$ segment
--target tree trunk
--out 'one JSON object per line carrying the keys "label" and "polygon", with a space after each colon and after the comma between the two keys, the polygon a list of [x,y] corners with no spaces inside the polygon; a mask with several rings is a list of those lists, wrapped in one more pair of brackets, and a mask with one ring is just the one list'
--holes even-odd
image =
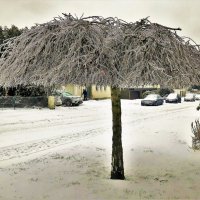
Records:
{"label": "tree trunk", "polygon": [[123,152],[121,136],[122,129],[121,126],[121,110],[120,93],[120,89],[116,87],[112,87],[111,90],[112,109],[113,121],[113,134],[112,143],[113,141],[112,148],[112,159],[111,179],[119,179],[123,180],[125,179],[124,175],[123,156]]}

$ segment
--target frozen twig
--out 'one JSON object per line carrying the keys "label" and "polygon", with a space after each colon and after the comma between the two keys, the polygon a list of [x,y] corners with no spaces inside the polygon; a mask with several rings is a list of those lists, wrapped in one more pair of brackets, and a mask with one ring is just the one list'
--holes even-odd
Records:
{"label": "frozen twig", "polygon": [[0,48],[0,85],[7,86],[14,86],[20,84],[27,85],[34,84],[46,86],[51,86],[68,83],[81,84],[87,84],[110,85],[122,87],[129,87],[137,85],[150,84],[159,84],[171,86],[185,86],[193,84],[200,84],[200,54],[198,44],[193,45],[175,33],[181,28],[172,28],[150,22],[148,17],[134,23],[129,23],[120,19],[111,17],[105,18],[99,16],[81,17],[79,18],[70,14],[63,14],[63,16],[56,17],[50,22],[35,26],[23,33],[18,37],[5,42]]}

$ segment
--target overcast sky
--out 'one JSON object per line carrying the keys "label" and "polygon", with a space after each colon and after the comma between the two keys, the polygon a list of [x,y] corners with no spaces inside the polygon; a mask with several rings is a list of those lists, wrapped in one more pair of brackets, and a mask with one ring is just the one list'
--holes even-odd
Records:
{"label": "overcast sky", "polygon": [[5,26],[5,25],[9,26],[13,24],[19,27],[32,26],[36,23],[41,23],[49,21],[54,17],[62,14],[63,12],[66,13],[76,14],[77,16],[81,16],[84,12],[84,16],[95,15],[100,15],[106,17],[112,16],[113,17],[117,17],[123,19],[127,21],[135,21],[145,17],[150,16],[150,21],[158,23],[172,27],[179,27],[183,29],[180,34],[191,37],[193,39],[198,43],[200,43],[200,10],[199,12],[200,4],[200,0],[120,0],[52,0],[0,0],[0,25]]}

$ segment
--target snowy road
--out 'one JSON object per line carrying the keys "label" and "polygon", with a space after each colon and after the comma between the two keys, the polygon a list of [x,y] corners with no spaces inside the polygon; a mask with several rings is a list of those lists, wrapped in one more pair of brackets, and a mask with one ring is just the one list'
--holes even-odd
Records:
{"label": "snowy road", "polygon": [[[181,180],[182,186],[175,189],[181,191],[183,186],[187,192],[187,184],[184,184],[188,177],[183,176],[184,170],[189,170],[186,174],[191,173],[191,165],[195,173],[190,175],[194,180],[189,184],[194,185],[199,181],[194,178],[197,172],[200,168],[199,158],[191,149],[191,122],[200,116],[196,109],[198,102],[184,102],[180,104],[166,104],[156,107],[140,107],[140,100],[122,100],[122,113],[123,139],[125,171],[126,172],[129,182],[124,182],[119,192],[114,192],[118,186],[113,182],[108,182],[110,167],[110,159],[112,143],[112,125],[111,104],[110,100],[103,100],[101,101],[89,101],[78,107],[59,107],[55,110],[43,109],[6,109],[0,110],[0,175],[2,182],[0,182],[0,200],[25,199],[33,200],[46,199],[51,200],[56,199],[60,200],[65,199],[80,199],[75,191],[77,188],[82,191],[83,199],[122,199],[120,195],[123,194],[128,199],[139,198],[141,197],[149,199],[152,195],[156,198],[165,198],[178,197],[183,198],[184,193],[177,191],[171,194],[170,185],[177,184],[177,179],[172,179],[172,176],[182,176]],[[159,189],[155,186],[152,190],[152,185],[155,181],[160,183],[160,180],[171,181],[167,187],[163,186],[163,192],[159,194],[155,192]],[[190,197],[195,197],[196,192],[192,189],[189,191]],[[60,197],[56,195],[55,186],[61,192]],[[141,194],[141,187],[144,187],[145,192]],[[136,189],[135,194],[132,190],[133,184]],[[166,179],[165,175],[170,173],[170,177]],[[53,180],[49,182],[50,173]],[[27,186],[27,192],[22,188]],[[62,178],[64,173],[67,179]],[[21,186],[17,185],[20,180]],[[8,190],[14,191],[11,194]],[[37,189],[37,194],[33,192]],[[169,161],[172,165],[168,166]],[[38,186],[33,184],[37,182]],[[64,191],[67,186],[68,190]],[[102,191],[106,191],[102,195]],[[190,163],[197,163],[194,165]]]}
{"label": "snowy road", "polygon": [[46,153],[55,151],[59,148],[61,148],[74,142],[80,141],[104,133],[106,129],[110,129],[110,119],[111,115],[110,110],[108,110],[104,107],[105,103],[99,107],[95,104],[87,102],[86,105],[75,107],[59,107],[55,110],[42,109],[42,110],[27,109],[7,110],[0,110],[0,116],[1,120],[0,125],[0,166],[3,165],[15,162],[20,162]]}
{"label": "snowy road", "polygon": [[[38,110],[31,109],[3,110],[0,111],[0,155],[0,165],[23,161],[46,153],[55,151],[72,143],[76,143],[82,140],[99,135],[106,134],[109,130],[111,133],[111,114],[110,101],[92,102],[86,102],[83,106],[69,108],[58,107],[55,111],[46,109]],[[142,107],[139,105],[139,101],[127,101],[122,101],[123,125],[127,128],[130,124],[134,124],[134,126],[141,125],[141,121],[152,120],[158,120],[164,117],[176,118],[176,114],[187,110],[194,109],[194,103],[170,104],[158,107]]]}

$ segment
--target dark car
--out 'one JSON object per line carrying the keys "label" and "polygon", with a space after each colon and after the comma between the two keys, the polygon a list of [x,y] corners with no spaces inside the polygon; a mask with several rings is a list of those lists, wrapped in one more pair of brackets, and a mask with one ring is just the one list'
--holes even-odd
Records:
{"label": "dark car", "polygon": [[168,103],[181,103],[181,96],[176,93],[171,93],[166,97],[165,102]]}
{"label": "dark car", "polygon": [[186,94],[186,95],[184,99],[184,101],[195,101],[195,95],[191,93],[190,93]]}
{"label": "dark car", "polygon": [[54,91],[53,94],[53,96],[55,96],[56,105],[61,105],[61,104],[66,106],[79,105],[82,103],[83,103],[83,101],[82,97],[79,96],[75,96],[68,92],[62,91],[56,90],[58,91]]}
{"label": "dark car", "polygon": [[160,95],[154,94],[149,94],[148,96],[144,98],[141,102],[141,106],[146,106],[144,105],[149,106],[155,106],[162,105],[163,103],[163,99]]}

